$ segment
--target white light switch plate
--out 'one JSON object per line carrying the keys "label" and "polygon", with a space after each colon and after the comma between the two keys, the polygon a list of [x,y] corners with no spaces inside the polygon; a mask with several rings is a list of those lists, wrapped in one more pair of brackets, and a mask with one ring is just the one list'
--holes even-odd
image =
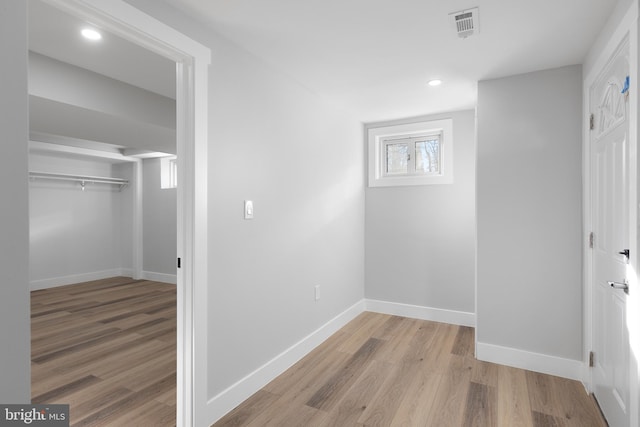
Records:
{"label": "white light switch plate", "polygon": [[253,203],[253,202],[249,200],[245,200],[244,203],[244,219],[253,219],[254,214]]}

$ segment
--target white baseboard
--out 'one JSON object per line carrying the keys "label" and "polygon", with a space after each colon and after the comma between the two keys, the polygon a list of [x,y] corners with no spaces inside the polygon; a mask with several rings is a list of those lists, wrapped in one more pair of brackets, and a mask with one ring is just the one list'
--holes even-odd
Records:
{"label": "white baseboard", "polygon": [[337,331],[364,311],[365,307],[364,300],[355,304],[277,356],[242,379],[218,394],[207,402],[207,419],[210,425],[214,423],[249,397],[301,359]]}
{"label": "white baseboard", "polygon": [[577,360],[568,359],[511,348],[478,342],[476,348],[476,358],[480,360],[509,366],[584,382],[584,363]]}
{"label": "white baseboard", "polygon": [[147,280],[160,282],[172,284],[177,284],[177,275],[173,274],[173,275],[169,274],[159,273],[146,271],[142,271],[142,279]]}
{"label": "white baseboard", "polygon": [[119,276],[123,276],[130,277],[124,269],[111,269],[101,271],[76,274],[66,276],[51,278],[35,280],[30,281],[30,290],[38,290],[74,284],[96,280],[104,279]]}
{"label": "white baseboard", "polygon": [[475,327],[476,322],[476,318],[474,313],[449,310],[399,303],[368,299],[365,299],[365,306],[367,311],[387,314],[432,321],[464,326]]}

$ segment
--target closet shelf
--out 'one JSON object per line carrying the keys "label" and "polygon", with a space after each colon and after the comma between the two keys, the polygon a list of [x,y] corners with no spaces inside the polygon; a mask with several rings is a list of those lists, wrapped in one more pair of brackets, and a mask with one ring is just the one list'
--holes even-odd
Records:
{"label": "closet shelf", "polygon": [[82,190],[84,191],[86,183],[96,183],[118,185],[120,191],[129,184],[129,180],[109,177],[102,177],[78,175],[38,172],[29,172],[29,178],[34,179],[43,179],[58,180],[80,182]]}

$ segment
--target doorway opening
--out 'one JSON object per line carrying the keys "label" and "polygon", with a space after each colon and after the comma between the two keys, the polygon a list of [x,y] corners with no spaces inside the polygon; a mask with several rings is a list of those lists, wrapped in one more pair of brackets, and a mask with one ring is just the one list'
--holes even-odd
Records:
{"label": "doorway opening", "polygon": [[[194,330],[194,317],[204,318],[203,306],[194,300],[194,294],[198,294],[203,304],[206,289],[207,267],[206,220],[207,216],[206,199],[207,93],[207,69],[210,59],[209,50],[120,0],[106,4],[85,0],[45,0],[47,4],[64,13],[93,24],[99,28],[172,61],[176,64],[175,150],[178,158],[178,186],[175,205],[177,222],[176,256],[181,262],[175,274],[177,307],[177,425],[192,425],[195,414],[194,389],[204,390],[200,395],[206,400],[204,384],[198,382],[198,377],[204,381],[205,355],[195,356],[198,345],[197,337],[203,337],[207,329]],[[135,244],[132,256],[136,265],[141,266],[141,253],[136,253]],[[138,237],[141,233],[141,226],[131,232]],[[193,375],[196,368],[203,372],[199,376]],[[142,173],[135,166],[133,175]],[[139,270],[133,266],[134,277]],[[195,84],[200,89],[198,93],[194,91]],[[57,123],[50,123],[54,128]]]}

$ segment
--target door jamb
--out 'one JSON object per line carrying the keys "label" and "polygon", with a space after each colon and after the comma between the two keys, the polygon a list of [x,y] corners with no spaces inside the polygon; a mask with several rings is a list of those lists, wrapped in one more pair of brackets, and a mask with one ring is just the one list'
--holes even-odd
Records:
{"label": "door jamb", "polygon": [[211,61],[211,54],[209,49],[121,0],[43,0],[59,9],[87,20],[110,32],[177,62],[176,83],[176,106],[177,122],[176,135],[180,185],[177,194],[177,256],[183,261],[177,273],[177,426],[201,425],[206,421],[207,383],[206,364],[206,292],[208,280],[207,231],[208,206],[207,201],[208,79],[208,67]]}

